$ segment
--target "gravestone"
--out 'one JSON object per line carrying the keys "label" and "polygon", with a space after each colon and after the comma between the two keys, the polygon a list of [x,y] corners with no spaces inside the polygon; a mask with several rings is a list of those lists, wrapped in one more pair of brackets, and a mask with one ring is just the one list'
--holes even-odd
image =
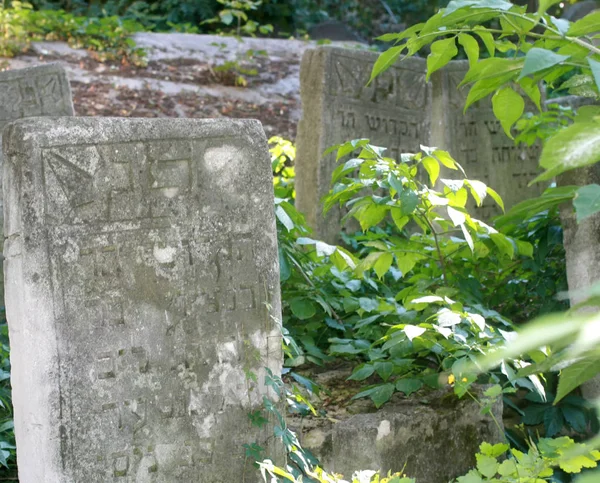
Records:
{"label": "gravestone", "polygon": [[11,343],[12,382],[20,483],[146,483],[223,483],[258,480],[252,461],[245,462],[243,444],[257,442],[274,455],[272,427],[253,428],[248,416],[268,393],[263,381],[266,366],[278,375],[281,367],[280,298],[271,168],[264,132],[257,121],[152,119],[35,118],[13,122],[5,132],[6,225],[5,260],[7,311]]}
{"label": "gravestone", "polygon": [[320,239],[331,242],[336,242],[341,226],[342,210],[336,207],[323,216],[321,198],[327,194],[330,188],[331,176],[336,166],[335,153],[322,157],[323,152],[330,146],[358,138],[369,138],[372,144],[388,147],[387,155],[396,158],[403,152],[416,152],[421,144],[427,144],[429,139],[431,102],[431,86],[425,82],[426,66],[424,59],[410,58],[393,66],[367,86],[373,65],[379,55],[373,52],[324,46],[306,51],[302,59],[301,74],[302,117],[298,127],[296,169],[296,201],[298,209],[305,214],[308,224],[313,228]]}
{"label": "gravestone", "polygon": [[[372,144],[389,148],[386,155],[398,159],[402,152],[418,152],[420,144],[447,149],[464,168],[469,178],[482,181],[497,191],[503,198],[507,209],[519,202],[540,195],[544,185],[526,186],[540,172],[538,165],[540,145],[517,147],[505,134],[499,122],[494,116],[490,99],[481,101],[463,113],[468,88],[456,89],[468,69],[468,61],[451,61],[448,66],[432,75],[430,83],[426,83],[426,59],[412,57],[397,63],[367,86],[373,66],[378,57],[376,53],[329,46],[323,46],[305,52],[301,67],[302,118],[298,126],[296,169],[296,201],[298,209],[305,214],[308,224],[314,228],[318,238],[333,243],[339,240],[343,210],[336,207],[323,217],[321,200],[330,190],[331,175],[337,165],[334,154],[322,156],[327,147],[357,138],[369,138]],[[502,212],[488,196],[483,205],[472,212],[476,218],[487,220]],[[444,175],[451,178],[458,176],[455,171]]]}
{"label": "gravestone", "polygon": [[[26,117],[41,116],[70,116],[74,115],[70,86],[63,68],[56,63],[22,69],[0,72],[0,146],[2,141],[2,131],[9,122]],[[0,239],[3,239],[2,169],[0,168]],[[4,306],[4,290],[3,275],[0,273],[0,306]],[[0,167],[2,162],[2,155],[0,151]]]}
{"label": "gravestone", "polygon": [[[538,142],[529,147],[522,143],[517,146],[505,133],[500,122],[494,115],[490,98],[483,99],[473,104],[464,112],[469,86],[457,88],[470,67],[468,61],[457,60],[451,62],[436,75],[432,76],[434,97],[433,104],[434,112],[432,118],[438,122],[433,126],[432,141],[433,145],[448,150],[464,169],[469,179],[482,181],[500,194],[507,209],[524,200],[539,196],[547,188],[547,184],[537,183],[529,187],[528,183],[542,172],[538,164],[542,145]],[[500,214],[501,210],[491,197],[487,197],[481,207],[470,206],[471,212],[476,219],[488,220]],[[536,112],[537,108],[526,98],[526,111]],[[453,178],[456,174],[445,172],[447,176]]]}
{"label": "gravestone", "polygon": [[[586,290],[600,281],[600,214],[598,213],[578,222],[571,202],[563,204],[560,208],[561,223],[563,227],[563,241],[564,245],[568,285],[571,307],[587,299]],[[595,164],[590,166],[567,171],[557,177],[557,186],[583,186],[591,184],[600,184],[600,164]],[[558,104],[564,107],[569,107],[575,111],[583,106],[598,104],[594,99],[575,96],[567,96],[550,100],[546,104]],[[594,400],[600,397],[600,375],[582,386],[584,396],[590,400]],[[595,307],[588,307],[587,310],[600,311],[600,305]]]}

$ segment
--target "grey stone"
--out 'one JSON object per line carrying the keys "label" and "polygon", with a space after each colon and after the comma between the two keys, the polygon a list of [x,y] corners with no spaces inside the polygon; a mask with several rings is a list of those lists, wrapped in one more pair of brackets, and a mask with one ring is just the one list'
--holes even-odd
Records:
{"label": "grey stone", "polygon": [[[544,186],[526,187],[538,173],[539,145],[518,148],[504,133],[499,122],[494,117],[490,101],[482,101],[463,114],[467,90],[456,89],[469,66],[466,61],[454,61],[431,77],[431,82],[426,82],[426,59],[412,57],[397,63],[367,86],[373,66],[378,57],[377,53],[324,46],[305,52],[301,67],[302,118],[298,127],[296,169],[297,207],[303,212],[319,238],[329,242],[337,242],[343,210],[335,208],[323,217],[321,199],[330,189],[331,175],[336,166],[335,155],[321,156],[328,147],[356,138],[369,138],[373,144],[388,147],[387,155],[397,159],[402,152],[418,152],[420,144],[446,149],[463,165],[469,178],[480,180],[494,189],[503,197],[507,208],[525,199],[539,195]],[[475,210],[474,217],[486,220],[502,212],[489,198],[482,208]],[[455,171],[447,177],[456,177]]]}
{"label": "grey stone", "polygon": [[[331,472],[341,473],[348,479],[356,470],[400,471],[419,481],[430,483],[446,483],[465,473],[476,464],[475,454],[484,440],[493,444],[504,440],[502,424],[502,403],[500,399],[491,410],[500,425],[499,428],[490,416],[481,416],[479,404],[468,397],[459,400],[451,393],[441,391],[425,396],[420,393],[408,399],[396,397],[376,412],[366,412],[369,408],[362,405],[362,413],[345,417],[335,414],[336,423],[330,419],[314,421],[309,418],[301,422],[297,419],[289,421],[289,425],[298,429],[301,435],[301,444],[318,458],[322,466]],[[429,403],[422,404],[425,397]]]}
{"label": "grey stone", "polygon": [[574,4],[567,3],[567,5],[563,14],[563,18],[574,22],[582,18],[590,13],[595,10],[600,9],[600,2],[593,0],[583,0],[585,1],[580,1]]}
{"label": "grey stone", "polygon": [[[568,285],[571,305],[575,305],[586,298],[585,291],[600,280],[600,214],[595,214],[578,223],[571,203],[566,203],[561,206],[560,213],[563,230],[563,241],[565,252]],[[584,186],[590,184],[600,184],[600,165],[596,164],[591,166],[568,171],[558,176],[557,181],[557,186]],[[572,96],[549,100],[547,104],[554,103],[576,110],[584,105],[598,104],[594,99]],[[590,400],[594,400],[600,397],[600,376],[583,385],[582,389],[585,397]],[[589,307],[587,310],[600,311],[600,305],[596,307]]]}
{"label": "grey stone", "polygon": [[247,417],[269,392],[262,381],[266,366],[278,374],[281,368],[280,299],[271,167],[263,130],[257,121],[154,119],[35,118],[9,124],[4,137],[6,221],[5,261],[7,312],[11,342],[12,383],[20,483],[146,483],[206,483],[255,482],[259,479],[251,461],[245,461],[243,444],[256,441],[274,455],[272,427],[254,428]]}
{"label": "grey stone", "polygon": [[[482,181],[500,194],[507,209],[522,201],[539,196],[547,187],[547,183],[538,183],[528,186],[531,181],[542,172],[538,165],[541,152],[541,143],[537,142],[530,147],[522,143],[517,146],[505,133],[500,122],[494,115],[490,97],[475,103],[464,113],[469,87],[459,88],[460,83],[469,69],[468,61],[451,61],[446,67],[432,76],[434,98],[433,103],[432,144],[450,152],[463,167],[469,179]],[[471,206],[471,212],[477,219],[488,220],[503,212],[491,197],[487,197],[481,207]],[[526,111],[536,112],[537,108],[524,96],[526,100]],[[448,177],[456,177],[454,173],[445,172]]]}
{"label": "grey stone", "polygon": [[404,152],[416,152],[421,144],[427,144],[429,138],[431,87],[425,82],[426,66],[424,59],[412,58],[395,65],[367,86],[373,65],[379,55],[373,52],[325,46],[306,51],[302,59],[301,74],[302,118],[298,126],[296,172],[297,208],[305,214],[308,223],[322,240],[336,242],[341,226],[342,211],[335,207],[324,218],[320,200],[330,190],[331,175],[336,166],[335,153],[322,158],[323,152],[332,145],[358,138],[369,138],[373,144],[388,147],[388,156],[397,157]]}
{"label": "grey stone", "polygon": [[[74,115],[70,86],[64,69],[58,64],[47,64],[23,69],[0,72],[0,145],[2,141],[2,132],[5,125],[18,119],[35,116],[70,116]],[[0,239],[3,239],[3,208],[2,197],[0,194]],[[0,273],[0,305],[4,305],[4,284],[2,275]],[[2,189],[2,169],[0,169],[0,193]],[[2,165],[2,155],[0,151],[0,168]]]}

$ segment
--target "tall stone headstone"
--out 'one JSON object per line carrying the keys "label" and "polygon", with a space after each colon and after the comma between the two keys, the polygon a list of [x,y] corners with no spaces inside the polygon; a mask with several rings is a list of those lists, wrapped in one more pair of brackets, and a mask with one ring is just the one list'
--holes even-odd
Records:
{"label": "tall stone headstone", "polygon": [[257,441],[272,454],[272,428],[256,429],[247,414],[262,404],[265,366],[278,373],[281,363],[279,272],[270,162],[263,130],[257,121],[59,118],[19,120],[8,127],[4,137],[6,222],[5,261],[7,312],[10,333],[13,395],[20,483],[146,482],[159,483],[202,483],[257,482],[251,461],[245,462],[243,444]]}
{"label": "tall stone headstone", "polygon": [[[451,61],[446,67],[432,76],[434,95],[432,118],[436,121],[433,125],[432,144],[449,151],[463,167],[469,179],[482,181],[500,194],[507,209],[526,199],[537,197],[547,188],[547,184],[539,183],[528,187],[529,183],[543,171],[539,167],[539,159],[541,152],[541,145],[538,141],[529,147],[523,143],[517,144],[506,135],[499,120],[494,116],[490,97],[475,103],[464,113],[469,87],[458,88],[469,68],[468,61]],[[488,220],[497,215],[501,214],[501,210],[492,198],[488,196],[481,207],[472,206],[472,213],[477,219]],[[526,109],[532,113],[538,110],[529,100]]]}
{"label": "tall stone headstone", "polygon": [[323,152],[330,146],[358,138],[369,138],[372,144],[388,147],[387,156],[397,157],[404,152],[417,152],[420,144],[427,144],[429,138],[431,103],[431,86],[425,82],[426,68],[425,60],[416,58],[409,59],[392,67],[367,86],[373,65],[379,55],[373,52],[325,46],[304,52],[301,67],[301,82],[302,116],[298,129],[296,167],[296,178],[297,206],[321,239],[332,242],[337,239],[341,226],[342,210],[334,207],[324,218],[321,200],[330,190],[331,176],[336,166],[335,153],[322,157]]}
{"label": "tall stone headstone", "polygon": [[[48,64],[29,68],[0,72],[0,145],[2,141],[2,132],[6,124],[17,119],[36,116],[72,116],[74,112],[70,86],[64,69],[59,64]],[[3,206],[1,193],[2,189],[2,171],[0,168],[0,239],[3,239]],[[0,273],[0,306],[4,306],[4,292],[3,277]],[[0,151],[0,167],[2,164],[2,155]]]}
{"label": "tall stone headstone", "polygon": [[[587,298],[585,294],[586,290],[600,281],[600,213],[590,216],[578,223],[572,203],[564,203],[560,209],[561,222],[563,227],[563,237],[570,302],[572,306],[582,302]],[[557,186],[583,186],[591,184],[600,184],[600,164],[595,164],[590,166],[567,171],[557,177]],[[583,106],[597,104],[594,99],[572,96],[567,96],[550,100],[546,104],[556,103],[561,106],[570,108],[576,111]],[[583,393],[589,400],[594,400],[600,397],[600,376],[583,385]],[[600,306],[590,307],[586,310],[600,311]]]}
{"label": "tall stone headstone", "polygon": [[[337,164],[334,153],[323,157],[323,152],[330,146],[358,138],[369,138],[373,144],[389,148],[386,155],[398,159],[402,152],[418,152],[420,144],[447,149],[462,164],[469,178],[483,181],[501,194],[507,207],[542,193],[539,187],[528,188],[527,184],[539,173],[538,165],[539,147],[516,147],[494,116],[490,101],[481,101],[463,114],[468,87],[458,91],[458,86],[468,68],[467,61],[453,61],[445,68],[433,74],[430,83],[426,82],[426,59],[412,57],[398,62],[367,86],[373,66],[378,57],[377,53],[324,46],[305,52],[301,67],[302,118],[298,128],[296,171],[297,206],[306,216],[307,221],[315,230],[316,236],[326,241],[335,242],[341,229],[342,209],[333,209],[323,217],[321,200],[330,190],[331,175]],[[473,212],[477,218],[488,219],[501,212],[492,200],[487,200],[483,207]]]}

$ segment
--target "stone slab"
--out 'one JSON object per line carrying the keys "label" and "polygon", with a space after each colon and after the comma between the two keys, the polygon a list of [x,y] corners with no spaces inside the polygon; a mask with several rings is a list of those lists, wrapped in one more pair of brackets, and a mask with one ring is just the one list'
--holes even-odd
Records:
{"label": "stone slab", "polygon": [[247,417],[268,392],[263,383],[265,366],[279,374],[281,360],[279,275],[270,160],[263,130],[257,121],[82,118],[37,118],[18,121],[7,127],[4,138],[6,221],[5,261],[7,312],[11,342],[12,385],[20,483],[227,483],[235,481],[258,482],[256,471],[244,457],[243,444],[257,441],[273,455],[272,427],[254,428]]}
{"label": "stone slab", "polygon": [[[563,239],[565,254],[568,286],[570,294],[570,302],[572,306],[585,301],[585,291],[600,280],[600,214],[596,214],[578,222],[572,203],[565,203],[560,208],[561,223],[563,227]],[[590,184],[600,184],[600,165],[596,164],[590,166],[567,171],[557,177],[557,186],[584,186]],[[567,96],[548,100],[547,104],[555,103],[574,110],[587,105],[598,105],[597,100],[575,96]],[[592,401],[600,397],[600,375],[582,386],[583,396]],[[588,307],[589,311],[600,312],[600,305],[595,307]]]}
{"label": "stone slab", "polygon": [[[482,99],[471,106],[464,112],[469,87],[457,88],[470,67],[468,61],[451,61],[451,62],[436,75],[432,76],[434,86],[433,119],[437,120],[432,137],[432,144],[449,151],[463,167],[469,179],[482,181],[500,194],[507,209],[522,201],[539,196],[547,188],[547,184],[538,183],[530,187],[527,184],[542,172],[539,166],[539,158],[541,154],[541,143],[538,142],[529,147],[522,143],[517,146],[505,133],[500,122],[494,115],[490,98]],[[471,206],[471,212],[477,219],[488,220],[503,213],[489,196],[480,207]],[[526,110],[533,113],[538,109],[526,98]],[[456,177],[451,172],[448,177]]]}
{"label": "stone slab", "polygon": [[[316,421],[311,418],[291,418],[287,423],[298,431],[302,446],[311,451],[328,471],[343,474],[348,480],[355,471],[361,470],[401,472],[421,482],[432,483],[446,483],[466,473],[476,465],[475,454],[483,441],[493,444],[504,441],[503,426],[498,427],[489,415],[481,415],[477,402],[467,397],[460,400],[445,390],[434,393],[413,395],[407,399],[397,396],[376,412],[372,404],[365,405],[364,411],[346,418],[337,415],[329,420]],[[498,400],[492,408],[493,416],[502,424],[502,401]],[[483,392],[473,388],[479,395]]]}
{"label": "stone slab", "polygon": [[[5,125],[18,119],[35,116],[72,116],[74,112],[70,86],[64,68],[57,63],[0,72],[0,145],[2,141],[2,132]],[[0,240],[3,236],[3,209],[2,196],[0,195]],[[4,291],[3,278],[0,274],[0,305],[4,306]],[[0,168],[0,194],[2,187],[2,169]],[[2,167],[2,155],[0,151],[0,167]]]}
{"label": "stone slab", "polygon": [[[417,152],[421,144],[446,149],[463,165],[469,178],[483,181],[501,194],[507,208],[525,199],[539,195],[544,187],[527,187],[527,183],[537,175],[540,146],[518,147],[505,134],[495,117],[489,100],[479,102],[463,114],[464,104],[468,90],[456,88],[469,67],[467,61],[453,61],[445,68],[431,76],[430,82],[426,83],[426,59],[412,57],[399,62],[367,86],[373,66],[378,57],[377,53],[327,46],[305,51],[301,67],[302,118],[298,127],[296,171],[297,206],[319,238],[329,242],[336,242],[341,228],[342,209],[333,209],[323,217],[321,199],[329,192],[331,175],[337,164],[334,155],[322,156],[327,147],[357,138],[369,138],[373,144],[388,147],[388,156],[398,159],[401,152]],[[502,212],[491,200],[487,200],[482,208],[475,210],[474,216],[486,220]],[[448,177],[454,178],[456,173],[448,173]]]}
{"label": "stone slab", "polygon": [[425,82],[426,66],[424,59],[412,58],[395,65],[367,86],[373,65],[379,56],[374,52],[325,46],[305,51],[301,66],[301,82],[302,116],[298,127],[296,169],[297,208],[305,214],[308,223],[324,241],[333,242],[337,240],[341,225],[342,211],[334,207],[324,218],[320,201],[330,190],[331,175],[336,166],[335,155],[331,154],[322,158],[322,153],[330,146],[358,138],[369,138],[373,144],[388,147],[388,156],[397,157],[403,152],[414,152],[429,140],[431,101],[431,86]]}

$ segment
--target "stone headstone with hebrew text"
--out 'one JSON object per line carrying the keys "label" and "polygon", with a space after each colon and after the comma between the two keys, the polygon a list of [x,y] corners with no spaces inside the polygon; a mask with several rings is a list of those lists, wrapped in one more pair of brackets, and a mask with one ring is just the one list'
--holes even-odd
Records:
{"label": "stone headstone with hebrew text", "polygon": [[[464,112],[469,86],[458,88],[468,69],[468,61],[452,61],[433,78],[434,88],[434,108],[438,114],[433,117],[443,121],[440,128],[440,122],[434,130],[432,142],[435,146],[448,150],[463,167],[469,179],[482,181],[500,194],[507,209],[524,200],[538,196],[547,188],[548,183],[538,183],[528,186],[531,181],[542,172],[538,164],[542,145],[538,142],[529,147],[523,143],[517,144],[506,135],[499,120],[494,115],[490,98],[484,99],[475,103]],[[503,213],[490,196],[484,200],[482,207],[472,207],[472,213],[475,218],[486,220]],[[531,112],[538,110],[525,96],[527,110]]]}
{"label": "stone headstone with hebrew text", "polygon": [[[57,64],[48,64],[29,68],[0,72],[0,147],[2,142],[2,131],[6,124],[21,118],[37,116],[70,116],[74,115],[70,86],[64,68]],[[0,169],[0,239],[3,239],[2,169]],[[4,305],[3,275],[0,273],[0,305]],[[2,163],[2,154],[0,149],[0,168]]]}
{"label": "stone headstone with hebrew text", "polygon": [[[399,61],[367,86],[373,66],[378,57],[376,53],[325,46],[304,53],[301,69],[302,118],[298,128],[296,171],[297,206],[306,216],[308,223],[315,229],[316,237],[329,242],[336,242],[341,228],[342,209],[336,208],[323,217],[321,199],[331,188],[331,176],[337,164],[334,153],[323,157],[323,152],[330,146],[354,139],[367,138],[374,144],[388,148],[387,155],[398,159],[401,152],[418,152],[420,144],[448,150],[465,169],[468,178],[482,181],[497,191],[503,198],[507,209],[522,200],[539,195],[545,186],[527,187],[528,183],[538,174],[539,145],[516,147],[511,139],[507,137],[494,114],[489,100],[480,101],[463,114],[468,87],[460,90],[458,86],[468,67],[467,61],[452,61],[448,66],[432,75],[430,84],[426,82],[426,60],[414,57]],[[488,196],[483,205],[472,212],[476,218],[487,220],[502,212]],[[445,172],[445,176],[455,178],[455,172]]]}
{"label": "stone headstone with hebrew text", "polygon": [[279,274],[270,159],[263,130],[257,121],[152,119],[38,118],[18,121],[8,126],[4,138],[6,223],[5,262],[7,313],[10,333],[14,413],[20,483],[203,483],[258,482],[256,470],[245,457],[244,444],[257,443],[275,455],[272,426],[255,427],[248,414],[260,407],[267,390],[264,384],[265,367],[278,374],[281,366]]}
{"label": "stone headstone with hebrew text", "polygon": [[306,51],[303,57],[301,67],[302,118],[298,126],[296,173],[297,206],[322,240],[335,242],[341,227],[342,210],[335,208],[323,217],[321,199],[330,190],[331,176],[336,166],[335,153],[322,157],[323,152],[330,146],[358,138],[369,138],[372,144],[388,147],[387,155],[396,158],[403,152],[417,152],[420,144],[426,144],[429,139],[431,103],[431,87],[425,82],[426,66],[424,59],[411,58],[393,66],[367,86],[373,65],[379,55],[373,52],[326,46]]}

